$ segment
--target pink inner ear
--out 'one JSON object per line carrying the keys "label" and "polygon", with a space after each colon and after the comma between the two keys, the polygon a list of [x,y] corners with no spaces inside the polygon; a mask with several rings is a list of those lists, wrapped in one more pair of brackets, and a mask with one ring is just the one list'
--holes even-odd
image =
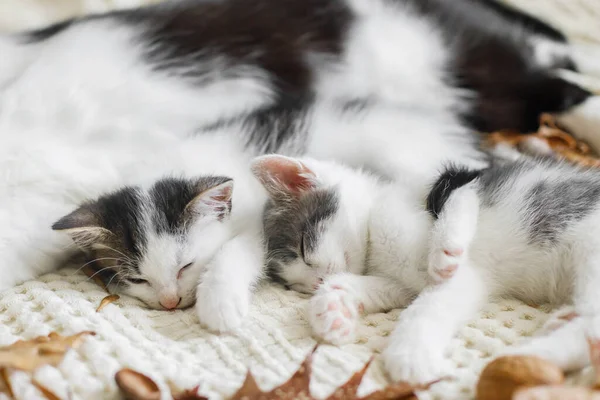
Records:
{"label": "pink inner ear", "polygon": [[260,166],[263,182],[270,184],[275,184],[286,192],[296,195],[315,187],[316,180],[315,174],[307,167],[299,161],[290,158],[279,156],[270,156],[260,161]]}

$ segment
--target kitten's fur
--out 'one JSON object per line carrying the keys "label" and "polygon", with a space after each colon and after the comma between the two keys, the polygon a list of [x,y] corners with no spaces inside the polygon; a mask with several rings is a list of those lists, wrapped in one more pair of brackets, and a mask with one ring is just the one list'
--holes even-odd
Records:
{"label": "kitten's fur", "polygon": [[[351,341],[360,311],[379,312],[406,306],[382,356],[393,379],[423,382],[439,378],[445,373],[445,350],[458,328],[469,320],[488,298],[510,296],[532,304],[574,305],[561,311],[551,321],[559,329],[510,351],[540,355],[567,370],[581,367],[589,363],[584,327],[593,335],[600,335],[600,302],[598,298],[600,246],[600,173],[549,160],[537,159],[504,163],[476,172],[450,167],[439,179],[428,199],[428,211],[422,197],[402,185],[383,182],[371,175],[332,163],[272,155],[260,157],[254,162],[255,172],[270,194],[271,200],[265,214],[265,229],[270,270],[280,281],[294,289],[315,294],[311,301],[310,318],[315,335],[335,344]],[[566,315],[576,316],[571,322],[560,320]]]}
{"label": "kitten's fur", "polygon": [[[80,203],[126,186],[135,187],[115,192],[54,225],[71,233],[87,252],[106,245],[124,254],[126,269],[104,269],[107,282],[117,274],[151,282],[111,280],[117,288],[145,300],[150,306],[189,305],[193,285],[197,286],[199,320],[216,330],[233,329],[247,311],[250,289],[262,272],[260,223],[248,223],[243,229],[226,229],[260,216],[252,213],[263,196],[244,168],[248,156],[270,152],[330,158],[396,178],[423,190],[444,162],[453,161],[461,165],[484,165],[472,131],[508,128],[528,130],[536,126],[539,112],[562,112],[586,101],[590,93],[553,75],[552,67],[574,68],[563,37],[551,29],[495,4],[465,0],[233,0],[211,1],[180,0],[145,8],[75,19],[39,31],[0,37],[0,127],[1,131],[0,252],[5,267],[0,271],[0,286],[8,287],[53,269],[67,258],[67,236],[50,232],[49,226],[74,210]],[[168,186],[175,193],[200,196],[208,175],[234,178],[232,215],[210,223],[216,229],[226,228],[225,234],[189,238],[156,228],[169,212],[180,222],[204,224],[204,218],[187,220],[178,202],[156,202],[152,195],[153,181],[169,175],[189,180]],[[107,228],[107,200],[127,206],[121,223]],[[125,242],[125,223],[140,220],[145,222],[126,228],[139,233],[147,247]],[[93,241],[79,239],[83,228],[103,233]],[[178,271],[192,259],[198,262],[180,275]],[[135,192],[136,202],[124,199]]]}

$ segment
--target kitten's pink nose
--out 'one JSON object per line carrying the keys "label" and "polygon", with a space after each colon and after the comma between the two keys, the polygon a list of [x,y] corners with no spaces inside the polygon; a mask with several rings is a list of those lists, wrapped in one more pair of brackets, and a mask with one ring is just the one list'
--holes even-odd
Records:
{"label": "kitten's pink nose", "polygon": [[181,297],[175,296],[168,296],[170,297],[166,297],[159,299],[159,301],[162,307],[169,310],[175,309],[180,303],[182,299]]}

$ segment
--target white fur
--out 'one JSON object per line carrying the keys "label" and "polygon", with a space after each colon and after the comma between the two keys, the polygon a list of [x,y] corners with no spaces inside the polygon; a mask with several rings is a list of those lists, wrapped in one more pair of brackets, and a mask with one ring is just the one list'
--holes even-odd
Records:
{"label": "white fur", "polygon": [[[312,264],[304,275],[295,273],[302,280],[289,282],[307,286],[315,268],[324,282],[315,292],[309,313],[314,332],[319,337],[335,344],[351,341],[359,307],[371,313],[409,305],[402,314],[383,357],[392,379],[423,383],[445,375],[445,351],[456,330],[470,319],[489,297],[512,296],[531,304],[575,304],[557,315],[557,319],[569,315],[572,320],[553,324],[555,330],[510,351],[544,356],[567,370],[589,364],[584,333],[600,336],[600,310],[597,292],[600,276],[597,266],[600,210],[594,209],[580,221],[572,223],[549,248],[530,242],[529,232],[519,213],[531,188],[541,181],[562,181],[580,178],[591,172],[576,172],[571,168],[532,163],[525,172],[515,177],[493,205],[480,206],[476,181],[453,192],[438,220],[434,221],[412,189],[392,183],[380,183],[373,177],[358,171],[353,175],[340,173],[338,164],[330,166],[339,180],[328,183],[343,193],[349,187],[372,187],[373,191],[355,191],[353,197],[341,196],[339,214],[365,216],[365,206],[369,212],[368,234],[361,233],[363,250],[350,253],[349,265],[355,265],[351,255],[368,253],[366,275],[357,274],[356,269],[327,274],[325,266]],[[323,226],[323,237],[337,236],[342,243],[357,231],[333,222]],[[335,259],[350,249],[322,245],[313,259]],[[321,165],[312,167],[317,175],[326,176],[328,167]],[[451,274],[440,274],[449,265],[456,265]]]}

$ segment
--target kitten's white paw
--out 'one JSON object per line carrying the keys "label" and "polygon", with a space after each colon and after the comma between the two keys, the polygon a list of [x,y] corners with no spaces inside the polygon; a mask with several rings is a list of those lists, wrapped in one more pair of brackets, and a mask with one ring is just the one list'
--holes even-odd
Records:
{"label": "kitten's white paw", "polygon": [[386,370],[392,379],[399,382],[408,382],[412,384],[420,384],[427,383],[448,376],[451,369],[448,361],[444,356],[444,350],[436,348],[435,344],[429,343],[422,338],[415,341],[409,340],[394,341],[383,351],[383,359]]}
{"label": "kitten's white paw", "polygon": [[465,259],[466,256],[464,248],[452,243],[447,242],[445,243],[441,243],[441,246],[436,246],[429,256],[429,263],[428,272],[431,278],[436,282],[441,282],[451,278],[456,272]]}
{"label": "kitten's white paw", "polygon": [[357,321],[359,317],[359,307],[356,306],[354,297],[346,290],[341,286],[331,283],[324,283],[310,301],[309,318],[311,326],[315,335],[328,342],[335,345],[339,345],[351,342],[354,340]]}
{"label": "kitten's white paw", "polygon": [[229,332],[240,326],[248,313],[249,307],[249,302],[248,295],[243,291],[235,291],[230,288],[218,287],[208,287],[199,286],[197,293],[197,298],[195,308],[201,324],[211,330],[219,332]]}

